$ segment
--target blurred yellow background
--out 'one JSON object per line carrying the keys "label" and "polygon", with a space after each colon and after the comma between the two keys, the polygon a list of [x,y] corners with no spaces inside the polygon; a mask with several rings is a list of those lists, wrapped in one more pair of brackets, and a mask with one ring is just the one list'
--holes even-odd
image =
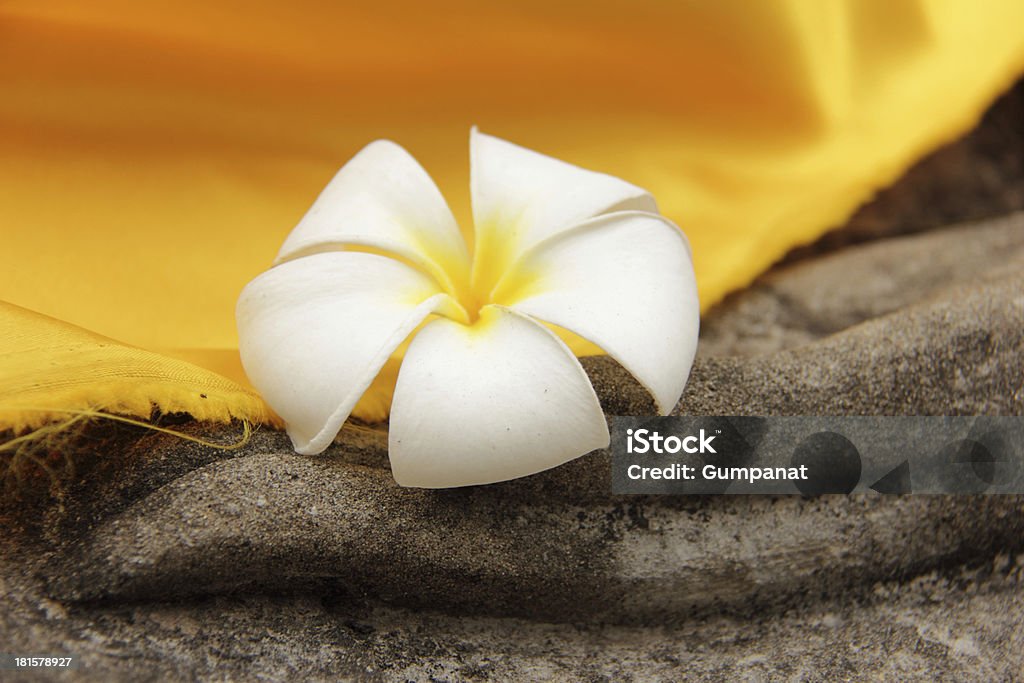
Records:
{"label": "blurred yellow background", "polygon": [[[470,126],[582,166],[614,174],[653,192],[663,211],[691,237],[704,307],[746,283],[794,246],[818,238],[923,154],[964,132],[1024,68],[1024,3],[1017,1],[836,0],[592,1],[495,3],[466,1],[346,3],[318,1],[0,0],[0,299],[121,341],[176,356],[240,381],[233,310],[241,286],[268,266],[283,239],[336,170],[363,145],[382,136],[405,146],[430,172],[468,229],[468,133]],[[21,316],[0,316],[0,401],[17,399],[5,377],[32,378],[33,369],[52,362],[46,335]],[[112,392],[98,379],[59,404],[110,406]],[[91,366],[64,360],[69,373],[89,374]]]}

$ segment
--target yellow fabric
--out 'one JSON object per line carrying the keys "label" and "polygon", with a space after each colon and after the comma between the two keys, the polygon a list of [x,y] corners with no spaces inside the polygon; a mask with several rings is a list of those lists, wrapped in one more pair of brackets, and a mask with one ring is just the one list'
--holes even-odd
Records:
{"label": "yellow fabric", "polygon": [[[468,0],[339,3],[314,0],[148,0],[0,0],[0,299],[161,354],[165,376],[181,372],[180,357],[242,382],[232,308],[242,285],[266,267],[285,236],[337,168],[367,142],[384,136],[398,141],[423,162],[468,228],[468,129],[472,126],[550,155],[615,175],[653,191],[664,212],[689,233],[704,306],[745,284],[792,247],[817,238],[926,152],[964,132],[1024,67],[1024,4],[1018,0],[836,0],[671,0],[484,3]],[[6,319],[0,337],[0,402],[16,398],[22,378],[51,371],[45,353],[16,357],[12,339],[32,337],[61,328],[19,317]],[[149,376],[139,393],[209,417],[206,405]],[[244,391],[225,401],[231,413],[257,419],[262,414]],[[125,385],[98,386],[90,400],[117,405]],[[62,366],[65,381],[77,381],[92,372],[81,362]],[[77,408],[83,396],[54,391],[52,398]],[[121,406],[133,414],[148,414],[141,401]],[[366,403],[386,406],[384,393]]]}
{"label": "yellow fabric", "polygon": [[0,329],[5,330],[4,353],[0,355],[0,373],[4,391],[0,398],[0,423],[22,427],[38,426],[52,419],[62,420],[68,416],[61,409],[91,408],[113,413],[148,417],[154,405],[164,412],[190,412],[198,419],[224,421],[237,417],[263,422],[274,420],[260,398],[253,392],[210,371],[151,352],[131,347],[74,326],[0,301]]}

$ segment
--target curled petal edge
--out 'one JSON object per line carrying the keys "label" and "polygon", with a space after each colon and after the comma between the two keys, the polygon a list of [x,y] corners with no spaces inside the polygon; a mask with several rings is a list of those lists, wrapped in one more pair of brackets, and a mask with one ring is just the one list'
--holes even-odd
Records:
{"label": "curled petal edge", "polygon": [[653,397],[660,414],[668,414],[677,404],[687,381],[696,351],[700,312],[690,246],[684,233],[673,223],[659,214],[628,211],[598,216],[540,242],[522,255],[493,290],[492,297],[513,309],[565,329],[598,346],[627,370]]}
{"label": "curled petal edge", "polygon": [[366,391],[392,354],[421,323],[430,315],[450,305],[457,305],[448,294],[437,294],[426,300],[416,308],[390,338],[381,347],[380,351],[370,364],[361,382],[355,386],[329,417],[321,430],[304,444],[297,441],[297,436],[290,428],[287,430],[296,452],[305,455],[315,455],[323,452],[332,443],[359,400]]}

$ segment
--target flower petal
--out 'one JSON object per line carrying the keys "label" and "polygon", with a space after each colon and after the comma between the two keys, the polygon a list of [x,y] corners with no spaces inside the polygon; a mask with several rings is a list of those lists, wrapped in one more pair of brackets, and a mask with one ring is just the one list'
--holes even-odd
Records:
{"label": "flower petal", "polygon": [[437,187],[426,172],[411,155],[398,145],[386,140],[378,140],[366,146],[337,173],[285,241],[275,262],[280,263],[306,254],[352,246],[378,250],[401,257],[429,273],[452,292],[468,278],[469,257],[467,249],[451,211]]}
{"label": "flower petal", "polygon": [[283,418],[296,450],[304,454],[318,454],[328,446],[362,394],[404,339],[432,312],[464,317],[458,305],[427,276],[393,259],[359,252],[327,252],[285,262],[258,276],[243,289],[237,308],[241,358],[248,377],[269,404]]}
{"label": "flower petal", "polygon": [[556,336],[540,324],[503,307],[486,306],[479,321],[471,327],[440,319],[429,323],[412,341],[401,369],[392,406],[389,440],[390,463],[397,483],[406,486],[437,488],[490,483],[524,476],[548,469],[608,444],[607,424],[591,384],[576,358]]}
{"label": "flower petal", "polygon": [[522,253],[533,245],[589,218],[614,211],[634,210],[658,213],[657,205],[649,193],[616,177],[584,169],[480,132],[474,127],[471,133],[471,193],[475,232],[473,290],[485,295],[509,265]]}
{"label": "flower petal", "polygon": [[526,254],[497,287],[495,302],[567,329],[600,346],[650,391],[663,415],[676,405],[685,386],[695,353],[699,328],[699,305],[692,261],[686,237],[675,225],[658,215],[636,212],[623,212],[595,218],[540,244]]}

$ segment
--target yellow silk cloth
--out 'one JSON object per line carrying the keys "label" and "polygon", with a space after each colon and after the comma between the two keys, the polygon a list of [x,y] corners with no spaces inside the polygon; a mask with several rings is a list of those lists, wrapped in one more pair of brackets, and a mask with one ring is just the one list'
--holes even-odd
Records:
{"label": "yellow silk cloth", "polygon": [[[690,237],[704,306],[745,284],[793,246],[816,239],[929,150],[963,133],[1024,68],[1024,4],[1018,0],[837,0],[579,1],[342,3],[313,0],[150,0],[0,0],[0,300],[19,306],[0,306],[0,430],[32,423],[15,405],[49,409],[92,407],[148,416],[150,404],[207,418],[265,418],[238,365],[233,308],[242,285],[267,267],[282,240],[339,166],[370,140],[388,137],[408,148],[432,174],[468,229],[468,131],[471,126],[584,167],[605,171],[647,188]],[[75,325],[125,343],[104,345]]]}
{"label": "yellow silk cloth", "polygon": [[85,409],[93,405],[97,386],[106,391],[102,408],[110,413],[147,416],[151,414],[153,397],[157,397],[165,412],[189,412],[198,419],[224,421],[237,417],[264,422],[272,418],[258,395],[211,371],[155,353],[127,346],[69,324],[0,301],[0,318],[9,337],[4,342],[6,353],[0,364],[3,369],[4,417],[15,424],[29,426],[67,417],[61,409]]}

